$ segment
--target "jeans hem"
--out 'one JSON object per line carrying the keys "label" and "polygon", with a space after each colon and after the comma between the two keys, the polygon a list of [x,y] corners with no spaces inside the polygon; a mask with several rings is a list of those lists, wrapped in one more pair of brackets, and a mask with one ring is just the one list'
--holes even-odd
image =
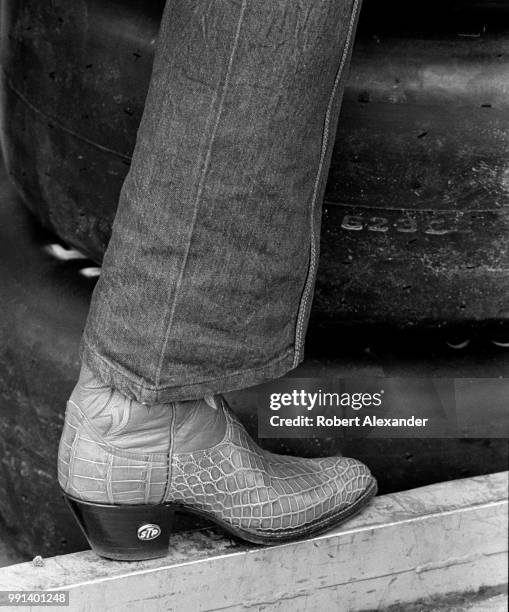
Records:
{"label": "jeans hem", "polygon": [[225,374],[218,378],[188,382],[179,385],[154,388],[149,388],[141,379],[137,380],[104,357],[88,344],[82,340],[80,351],[81,360],[106,384],[114,388],[128,397],[132,398],[141,403],[151,405],[202,398],[206,395],[231,392],[260,384],[280,377],[295,368],[295,351],[293,347],[280,356],[263,365]]}

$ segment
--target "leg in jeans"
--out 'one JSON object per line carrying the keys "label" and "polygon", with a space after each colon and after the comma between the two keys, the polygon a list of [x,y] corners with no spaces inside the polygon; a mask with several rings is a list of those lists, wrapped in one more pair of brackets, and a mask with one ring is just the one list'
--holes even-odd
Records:
{"label": "leg in jeans", "polygon": [[301,362],[317,265],[322,201],[360,0],[242,0],[234,1],[168,0],[162,20],[152,78],[131,167],[123,188],[110,242],[93,299],[81,347],[82,373],[68,405],[59,456],[59,483],[83,512],[98,512],[99,505],[123,507],[125,517],[137,504],[148,504],[155,510],[177,504],[206,515],[246,539],[267,544],[321,531],[353,512],[374,492],[374,481],[365,466],[347,458],[308,460],[276,456],[259,449],[217,394],[253,385],[282,375]]}

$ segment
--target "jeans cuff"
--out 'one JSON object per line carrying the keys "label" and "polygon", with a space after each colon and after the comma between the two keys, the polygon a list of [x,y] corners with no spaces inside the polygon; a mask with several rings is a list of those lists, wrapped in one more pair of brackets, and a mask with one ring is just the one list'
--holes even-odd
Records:
{"label": "jeans cuff", "polygon": [[[181,385],[158,387],[150,387],[140,378],[121,370],[119,366],[109,361],[86,342],[82,340],[80,351],[81,361],[87,365],[104,383],[114,388],[126,396],[146,405],[151,405],[202,398],[206,395],[229,392],[239,390],[267,382],[282,376],[295,367],[295,349],[293,346],[280,356],[262,365],[234,372],[225,372],[223,376],[217,378],[187,382]],[[299,358],[299,364],[303,358]]]}

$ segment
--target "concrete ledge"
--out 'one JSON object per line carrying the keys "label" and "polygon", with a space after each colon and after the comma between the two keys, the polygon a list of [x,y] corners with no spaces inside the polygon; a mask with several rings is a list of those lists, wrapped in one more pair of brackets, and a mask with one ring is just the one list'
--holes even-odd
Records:
{"label": "concrete ledge", "polygon": [[70,591],[70,609],[84,611],[142,610],[146,612],[166,610],[186,611],[237,610],[336,610],[343,612],[377,609],[453,592],[473,591],[507,582],[507,546],[508,472],[437,484],[377,498],[362,514],[326,535],[296,543],[267,548],[240,545],[212,530],[197,531],[174,536],[168,558],[138,563],[113,562],[101,559],[89,551],[46,559],[43,567],[35,567],[29,562],[0,569],[0,589],[39,590],[65,589]]}

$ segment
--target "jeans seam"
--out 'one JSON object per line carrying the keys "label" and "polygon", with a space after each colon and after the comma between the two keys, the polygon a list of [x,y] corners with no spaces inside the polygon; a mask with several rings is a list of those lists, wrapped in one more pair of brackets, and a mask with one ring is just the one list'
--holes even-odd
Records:
{"label": "jeans seam", "polygon": [[154,379],[157,387],[159,383],[164,361],[164,357],[172,326],[179,292],[181,286],[187,263],[191,246],[192,237],[197,218],[198,209],[210,163],[211,154],[217,131],[222,114],[227,91],[229,86],[234,57],[238,48],[240,33],[248,0],[242,0],[241,6],[234,39],[229,59],[216,115],[202,169],[194,205],[193,217],[188,237],[187,247],[179,274],[171,307],[169,313],[161,351],[158,362]]}
{"label": "jeans seam", "polygon": [[304,323],[309,299],[316,272],[317,263],[316,252],[317,253],[314,215],[320,182],[329,141],[331,115],[334,101],[340,81],[344,71],[351,44],[356,16],[362,0],[355,0],[353,7],[348,30],[340,62],[327,107],[323,131],[319,165],[314,185],[310,210],[311,227],[310,232],[310,252],[308,270],[301,300],[298,309],[295,341],[294,368],[300,362]]}

